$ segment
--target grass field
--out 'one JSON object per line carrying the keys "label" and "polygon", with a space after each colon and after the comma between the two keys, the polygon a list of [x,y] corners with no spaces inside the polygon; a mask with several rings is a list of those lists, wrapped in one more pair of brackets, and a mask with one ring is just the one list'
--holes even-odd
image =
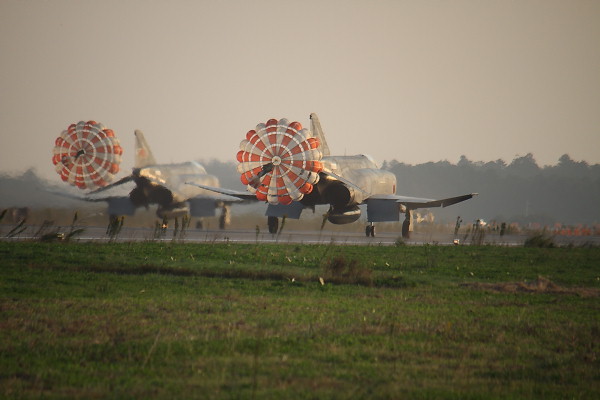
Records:
{"label": "grass field", "polygon": [[100,244],[0,242],[0,398],[202,398],[397,399],[488,399],[493,398],[600,399],[600,248],[540,248],[407,246],[383,247],[145,243]]}

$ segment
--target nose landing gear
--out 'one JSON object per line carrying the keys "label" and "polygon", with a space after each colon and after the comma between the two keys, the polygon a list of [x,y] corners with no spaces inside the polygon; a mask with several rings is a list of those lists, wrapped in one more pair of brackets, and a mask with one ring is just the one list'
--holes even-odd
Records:
{"label": "nose landing gear", "polygon": [[373,223],[372,222],[367,225],[365,229],[365,233],[367,237],[375,237],[375,227]]}

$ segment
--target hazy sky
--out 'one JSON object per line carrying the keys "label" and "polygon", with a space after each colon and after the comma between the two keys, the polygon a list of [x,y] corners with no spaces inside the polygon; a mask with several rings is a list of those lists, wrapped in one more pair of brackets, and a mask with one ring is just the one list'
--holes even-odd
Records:
{"label": "hazy sky", "polygon": [[554,164],[564,152],[576,159],[600,164],[600,0],[355,1],[351,0],[127,1],[1,0],[0,9],[0,172],[20,172],[33,165],[40,175],[59,181],[50,159],[55,138],[71,123],[92,118],[115,130],[124,148],[123,169],[128,173],[133,161],[134,129],[143,129],[158,161],[175,162],[197,159],[235,160],[240,140],[259,122],[284,117],[309,126],[309,113],[317,112],[334,154],[368,153],[380,162],[393,159],[412,164],[444,160],[456,163],[463,154],[473,161],[510,160],[531,151],[540,165]]}

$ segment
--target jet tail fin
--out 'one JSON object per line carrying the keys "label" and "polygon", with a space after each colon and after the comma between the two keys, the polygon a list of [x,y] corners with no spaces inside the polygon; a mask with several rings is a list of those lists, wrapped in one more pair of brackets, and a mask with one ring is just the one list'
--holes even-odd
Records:
{"label": "jet tail fin", "polygon": [[134,167],[137,168],[141,168],[145,167],[149,165],[155,165],[156,163],[155,159],[147,143],[143,134],[141,130],[135,130],[136,141],[136,145]]}
{"label": "jet tail fin", "polygon": [[320,140],[323,156],[330,156],[330,151],[321,126],[319,119],[315,113],[310,113],[311,126],[311,130],[314,136]]}

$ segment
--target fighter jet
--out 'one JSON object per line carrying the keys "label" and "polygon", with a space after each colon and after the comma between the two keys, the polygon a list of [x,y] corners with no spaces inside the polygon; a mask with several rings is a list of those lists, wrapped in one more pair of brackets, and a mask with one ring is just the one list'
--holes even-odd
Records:
{"label": "fighter jet", "polygon": [[[477,193],[472,193],[441,199],[410,197],[396,194],[397,185],[396,176],[391,172],[380,169],[371,157],[363,154],[348,156],[332,156],[317,115],[312,112],[310,116],[311,133],[317,140],[303,146],[301,150],[313,146],[318,146],[322,157],[316,173],[296,168],[294,175],[281,176],[281,182],[301,182],[297,185],[304,194],[294,197],[300,200],[277,202],[277,196],[290,200],[278,187],[272,186],[275,178],[262,185],[257,181],[283,163],[285,157],[291,157],[294,151],[277,149],[286,147],[285,143],[291,143],[290,132],[295,131],[293,123],[286,126],[288,120],[273,121],[270,136],[262,147],[267,147],[260,155],[238,156],[240,163],[247,162],[251,166],[257,166],[247,175],[242,174],[242,181],[251,179],[247,186],[257,193],[247,193],[190,182],[192,185],[242,199],[257,199],[263,190],[263,199],[269,199],[266,214],[268,218],[268,228],[271,233],[277,233],[280,217],[298,219],[305,208],[313,209],[317,205],[329,205],[329,209],[325,216],[328,221],[334,224],[347,224],[357,221],[361,215],[360,205],[366,205],[367,218],[368,224],[365,230],[367,236],[375,236],[375,222],[399,221],[401,213],[405,215],[402,227],[402,236],[408,238],[410,234],[411,211],[422,208],[446,207],[472,198]],[[284,156],[262,157],[265,152],[272,153],[268,148],[270,146]],[[301,186],[303,176],[313,180],[306,190]],[[252,151],[255,151],[258,140],[250,136],[251,131],[247,136],[251,142]],[[241,146],[249,148],[247,139]],[[269,121],[265,130],[269,132]],[[295,161],[289,161],[290,166]]]}
{"label": "fighter jet", "polygon": [[[134,214],[137,208],[142,207],[147,208],[151,205],[158,205],[156,215],[162,219],[168,219],[186,216],[199,217],[215,216],[217,207],[221,209],[220,222],[220,228],[224,228],[229,218],[229,210],[231,203],[241,201],[237,198],[223,195],[184,184],[191,181],[195,183],[219,187],[219,182],[217,177],[208,174],[203,166],[194,161],[168,164],[158,164],[141,131],[136,129],[135,134],[136,142],[134,167],[131,174],[113,183],[91,192],[81,199],[95,202],[104,201],[108,202],[108,210],[111,220],[118,216]],[[123,189],[130,190],[128,194]]]}

